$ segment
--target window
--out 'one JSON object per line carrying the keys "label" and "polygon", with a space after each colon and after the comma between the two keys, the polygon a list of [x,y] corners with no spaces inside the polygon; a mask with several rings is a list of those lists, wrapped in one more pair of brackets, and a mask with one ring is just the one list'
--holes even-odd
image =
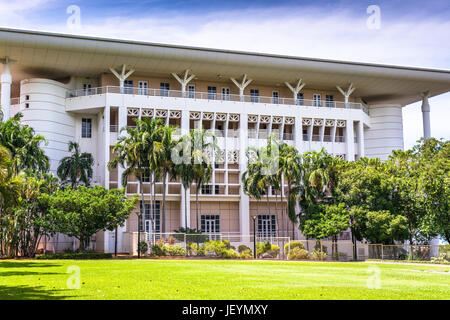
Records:
{"label": "window", "polygon": [[82,138],[91,138],[92,134],[92,119],[88,118],[82,118]]}
{"label": "window", "polygon": [[29,109],[27,108],[29,108],[29,103],[25,103],[25,108]]}
{"label": "window", "polygon": [[215,194],[219,194],[220,192],[220,190],[219,185],[215,185],[214,188],[215,186]]}
{"label": "window", "polygon": [[216,100],[216,87],[214,86],[208,86],[208,99],[211,100]]}
{"label": "window", "polygon": [[313,97],[313,106],[320,107],[321,105],[321,95],[319,94],[314,94]]}
{"label": "window", "polygon": [[334,96],[332,95],[328,95],[327,93],[326,98],[326,107],[330,107],[330,108],[334,107]]}
{"label": "window", "polygon": [[124,93],[127,94],[132,94],[133,92],[133,81],[131,80],[125,80],[124,83]]}
{"label": "window", "polygon": [[169,95],[170,86],[169,83],[163,82],[164,83],[160,83],[160,96],[164,96],[168,97]]}
{"label": "window", "polygon": [[220,231],[220,216],[218,215],[201,215],[201,229],[202,233],[219,233]]}
{"label": "window", "polygon": [[195,85],[189,85],[188,88],[188,98],[193,98],[191,99],[195,98]]}
{"label": "window", "polygon": [[83,91],[84,95],[89,95],[91,94],[91,90],[92,88],[91,84],[83,84]]}
{"label": "window", "polygon": [[201,192],[202,194],[211,195],[212,193],[212,185],[202,185]]}
{"label": "window", "polygon": [[272,103],[277,104],[279,103],[279,92],[277,91],[273,91],[272,94]]}
{"label": "window", "polygon": [[304,98],[303,93],[298,93],[297,95],[297,99],[296,104],[299,105],[304,105]]}
{"label": "window", "polygon": [[29,101],[30,100],[30,96],[28,95],[26,95],[25,98],[26,101]]}
{"label": "window", "polygon": [[148,81],[139,81],[138,84],[138,94],[143,95],[148,95]]}
{"label": "window", "polygon": [[258,215],[257,221],[258,225],[258,236],[263,237],[271,237],[276,236],[276,220],[275,215]]}
{"label": "window", "polygon": [[259,100],[259,90],[257,89],[250,89],[250,92],[251,102],[258,102]]}
{"label": "window", "polygon": [[152,212],[151,208],[150,203],[144,203],[144,211],[142,205],[142,200],[140,203],[140,209],[142,214],[139,217],[139,228],[141,232],[154,233],[161,233],[160,226],[160,201],[154,201],[153,206],[154,204],[154,210],[153,217],[151,217],[151,212]]}
{"label": "window", "polygon": [[229,101],[230,99],[230,89],[226,87],[222,88],[222,100],[224,100]]}

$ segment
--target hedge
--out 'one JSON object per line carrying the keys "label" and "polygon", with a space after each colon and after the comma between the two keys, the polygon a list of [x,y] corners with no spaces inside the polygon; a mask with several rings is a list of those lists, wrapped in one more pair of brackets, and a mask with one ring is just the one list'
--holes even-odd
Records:
{"label": "hedge", "polygon": [[112,258],[112,254],[111,253],[107,253],[85,252],[81,252],[79,253],[66,253],[48,254],[37,256],[36,259],[48,260],[51,259],[108,259]]}

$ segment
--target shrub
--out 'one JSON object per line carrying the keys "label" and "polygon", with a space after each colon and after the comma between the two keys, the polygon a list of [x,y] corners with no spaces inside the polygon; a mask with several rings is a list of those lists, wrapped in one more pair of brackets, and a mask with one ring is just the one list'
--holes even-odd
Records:
{"label": "shrub", "polygon": [[288,254],[288,259],[291,260],[305,260],[309,258],[309,254],[308,251],[299,247],[294,247],[294,249],[290,250]]}
{"label": "shrub", "polygon": [[186,255],[186,251],[184,247],[180,245],[165,245],[165,252],[170,256],[184,256]]}
{"label": "shrub", "polygon": [[164,243],[165,242],[158,242],[157,240],[157,243],[151,246],[151,254],[155,256],[165,256],[166,254],[166,247]]}
{"label": "shrub", "polygon": [[241,253],[248,250],[251,251],[251,250],[248,246],[244,245],[239,245],[238,248],[238,252]]}
{"label": "shrub", "polygon": [[252,249],[248,249],[244,250],[240,253],[239,258],[242,259],[251,259],[253,258],[253,254],[251,250]]}
{"label": "shrub", "polygon": [[143,241],[142,241],[140,242],[139,243],[140,251],[142,254],[146,254],[148,250],[148,246],[147,242]]}
{"label": "shrub", "polygon": [[311,259],[314,260],[318,260],[322,261],[326,259],[327,255],[327,253],[323,251],[316,249],[311,253]]}
{"label": "shrub", "polygon": [[289,253],[289,249],[292,250],[297,247],[300,249],[305,249],[304,244],[300,241],[291,241],[293,242],[286,243],[284,247],[284,253],[287,255]]}
{"label": "shrub", "polygon": [[227,245],[224,241],[220,240],[212,240],[205,243],[205,253],[208,255],[214,255],[220,257],[222,252],[225,250],[228,250]]}
{"label": "shrub", "polygon": [[188,242],[187,246],[189,254],[189,255],[194,256],[204,256],[205,254],[205,248],[202,246],[195,243],[194,243],[189,244]]}
{"label": "shrub", "polygon": [[231,245],[229,241],[230,240],[222,240],[222,243],[225,245],[226,249],[231,249]]}
{"label": "shrub", "polygon": [[112,258],[112,254],[110,253],[106,253],[86,252],[82,252],[78,253],[66,253],[48,254],[37,256],[36,259],[48,260],[51,259],[84,259],[108,259]]}
{"label": "shrub", "polygon": [[272,243],[270,250],[269,249],[266,253],[272,258],[276,258],[280,252],[280,247],[276,245],[273,245]]}
{"label": "shrub", "polygon": [[235,251],[232,249],[225,249],[220,253],[220,257],[226,259],[235,259],[239,258],[239,254]]}
{"label": "shrub", "polygon": [[442,252],[442,253],[439,254],[439,257],[431,257],[431,262],[436,263],[448,263],[449,261],[447,255],[447,254]]}

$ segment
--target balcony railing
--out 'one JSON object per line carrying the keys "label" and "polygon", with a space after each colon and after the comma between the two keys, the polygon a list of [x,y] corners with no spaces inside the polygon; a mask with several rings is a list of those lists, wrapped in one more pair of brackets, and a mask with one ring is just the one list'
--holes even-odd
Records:
{"label": "balcony railing", "polygon": [[96,95],[109,93],[151,96],[179,98],[209,100],[242,102],[272,104],[305,106],[323,108],[335,108],[360,109],[368,114],[368,110],[363,104],[351,102],[348,103],[335,101],[331,102],[324,102],[315,100],[297,99],[279,97],[275,99],[272,97],[246,95],[242,96],[235,94],[227,94],[207,92],[184,92],[176,90],[172,90],[149,88],[141,89],[143,88],[110,86],[68,91],[67,98]]}

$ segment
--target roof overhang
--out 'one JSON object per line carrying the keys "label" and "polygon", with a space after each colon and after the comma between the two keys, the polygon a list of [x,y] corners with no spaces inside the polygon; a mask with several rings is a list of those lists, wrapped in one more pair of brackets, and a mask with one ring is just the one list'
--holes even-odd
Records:
{"label": "roof overhang", "polygon": [[56,80],[72,76],[97,76],[102,73],[109,72],[109,68],[126,64],[136,70],[136,75],[166,76],[173,72],[179,72],[190,68],[199,80],[229,81],[229,77],[238,77],[245,73],[254,80],[254,84],[284,86],[284,81],[293,82],[302,77],[308,88],[321,89],[335,89],[336,85],[343,86],[353,83],[356,89],[353,95],[361,98],[369,104],[384,103],[405,105],[421,100],[420,93],[429,90],[431,97],[450,91],[450,70],[442,70],[340,61],[246,52],[172,45],[61,34],[0,28],[0,57],[8,56],[17,61],[11,66],[14,82],[33,77],[45,77]]}

